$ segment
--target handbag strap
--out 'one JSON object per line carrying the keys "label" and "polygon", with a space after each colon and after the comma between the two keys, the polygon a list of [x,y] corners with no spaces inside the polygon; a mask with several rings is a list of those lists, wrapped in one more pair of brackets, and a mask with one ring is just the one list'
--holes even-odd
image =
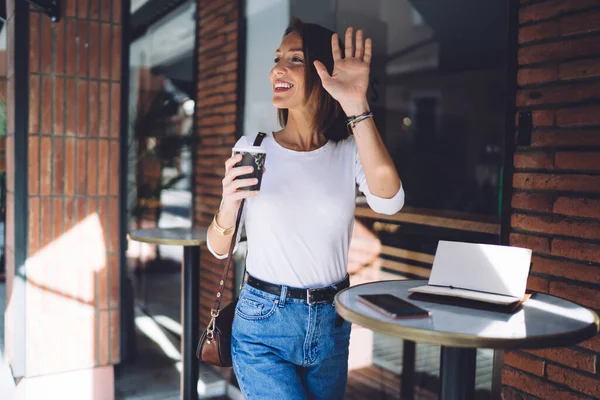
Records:
{"label": "handbag strap", "polygon": [[[216,296],[216,299],[211,310],[211,315],[214,319],[214,317],[218,316],[220,308],[223,293],[224,293],[226,283],[233,257],[232,257],[236,242],[244,207],[245,200],[244,198],[241,202],[236,221],[234,232],[232,237],[228,254],[226,264],[220,283],[219,289]],[[255,146],[260,146],[266,134],[261,131],[257,136],[253,144]]]}

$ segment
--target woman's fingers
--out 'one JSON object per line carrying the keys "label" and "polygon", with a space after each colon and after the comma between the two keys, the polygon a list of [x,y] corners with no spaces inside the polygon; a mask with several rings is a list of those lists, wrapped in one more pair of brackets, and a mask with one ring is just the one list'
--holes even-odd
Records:
{"label": "woman's fingers", "polygon": [[333,34],[332,37],[332,53],[334,61],[336,61],[342,59],[342,55],[341,53],[339,37],[337,34]]}
{"label": "woman's fingers", "polygon": [[345,51],[344,58],[349,59],[347,58],[352,58],[354,54],[353,49],[353,29],[352,27],[348,27],[346,31],[345,38]]}
{"label": "woman's fingers", "polygon": [[254,169],[254,167],[250,166],[241,166],[243,167],[239,167],[231,168],[229,171],[226,175],[222,182],[223,186],[227,185],[233,181],[239,176],[252,173]]}
{"label": "woman's fingers", "polygon": [[372,42],[371,38],[367,38],[365,42],[364,61],[365,63],[370,64],[372,56]]}
{"label": "woman's fingers", "polygon": [[361,60],[362,60],[364,54],[363,39],[363,30],[359,29],[356,34],[356,48],[355,57]]}
{"label": "woman's fingers", "polygon": [[232,194],[230,197],[232,201],[240,201],[247,198],[256,197],[259,193],[259,191],[254,190],[256,191],[241,190],[243,191],[238,191]]}
{"label": "woman's fingers", "polygon": [[232,190],[234,192],[238,189],[243,187],[247,187],[255,185],[258,183],[258,179],[254,178],[249,178],[247,179],[242,179],[234,180],[229,186]]}
{"label": "woman's fingers", "polygon": [[242,160],[243,156],[241,154],[237,154],[226,160],[225,164],[226,170],[226,175],[232,167],[236,164]]}
{"label": "woman's fingers", "polygon": [[[364,32],[361,28],[356,31],[356,46],[354,46],[354,42],[353,27],[348,27],[345,34],[345,45],[344,58],[357,58],[366,62],[366,63],[370,63],[372,58],[372,41],[369,37],[364,41]],[[338,36],[335,33],[332,37],[332,50],[335,61],[341,58],[341,52],[339,48]]]}
{"label": "woman's fingers", "polygon": [[222,181],[223,189],[223,200],[233,204],[238,204],[244,199],[254,197],[258,195],[258,191],[240,190],[240,188],[252,186],[258,184],[258,179],[254,178],[240,179],[235,179],[240,176],[252,173],[255,167],[249,166],[234,167],[234,166],[242,160],[242,154],[236,154],[230,158],[225,162],[226,174]]}

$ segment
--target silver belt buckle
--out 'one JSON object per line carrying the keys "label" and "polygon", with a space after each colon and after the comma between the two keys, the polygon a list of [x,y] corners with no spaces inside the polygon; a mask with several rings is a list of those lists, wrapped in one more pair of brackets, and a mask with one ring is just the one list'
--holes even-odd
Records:
{"label": "silver belt buckle", "polygon": [[315,288],[313,289],[306,289],[307,293],[307,303],[310,305],[318,304],[322,303],[326,303],[328,302],[327,300],[315,301],[312,300],[312,296],[311,291],[317,291],[327,289],[325,288]]}
{"label": "silver belt buckle", "polygon": [[306,289],[307,301],[308,305],[312,305],[313,304],[312,302],[311,289]]}

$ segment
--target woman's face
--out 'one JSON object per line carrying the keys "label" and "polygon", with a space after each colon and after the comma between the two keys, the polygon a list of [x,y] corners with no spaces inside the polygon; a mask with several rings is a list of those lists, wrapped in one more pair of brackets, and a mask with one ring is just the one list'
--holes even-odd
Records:
{"label": "woman's face", "polygon": [[305,105],[306,101],[305,96],[305,59],[302,48],[302,40],[300,36],[297,32],[292,32],[284,37],[275,56],[275,64],[270,73],[270,78],[273,91],[273,104],[276,108],[283,109],[295,109],[300,108]]}

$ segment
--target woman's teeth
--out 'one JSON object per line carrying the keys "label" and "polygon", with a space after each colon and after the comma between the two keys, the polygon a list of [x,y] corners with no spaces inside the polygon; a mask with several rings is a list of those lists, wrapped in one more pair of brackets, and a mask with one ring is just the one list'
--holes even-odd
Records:
{"label": "woman's teeth", "polygon": [[289,89],[294,86],[292,84],[284,83],[276,83],[275,85],[275,89]]}

